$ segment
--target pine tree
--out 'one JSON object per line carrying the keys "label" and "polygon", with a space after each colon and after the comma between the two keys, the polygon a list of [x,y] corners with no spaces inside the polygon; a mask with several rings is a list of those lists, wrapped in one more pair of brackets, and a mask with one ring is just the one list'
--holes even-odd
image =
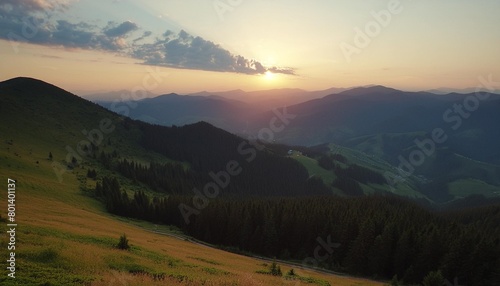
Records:
{"label": "pine tree", "polygon": [[127,238],[125,234],[123,234],[120,238],[118,244],[117,243],[117,248],[123,250],[128,250],[130,248],[129,244],[129,240]]}
{"label": "pine tree", "polygon": [[398,281],[398,276],[396,275],[394,275],[389,285],[390,286],[400,286],[399,279]]}
{"label": "pine tree", "polygon": [[430,272],[423,280],[423,286],[440,286],[444,285],[445,281],[445,280],[442,274],[441,275],[441,271],[433,271],[435,272]]}
{"label": "pine tree", "polygon": [[282,276],[282,272],[280,267],[276,262],[275,260],[274,260],[270,267],[270,274],[274,276]]}

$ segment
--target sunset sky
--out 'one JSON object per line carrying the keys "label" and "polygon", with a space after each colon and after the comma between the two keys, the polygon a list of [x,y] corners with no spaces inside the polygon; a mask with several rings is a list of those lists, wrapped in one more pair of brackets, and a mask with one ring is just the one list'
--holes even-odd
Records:
{"label": "sunset sky", "polygon": [[500,78],[500,0],[443,0],[439,1],[383,0],[361,1],[329,0],[306,1],[292,0],[98,0],[0,0],[0,81],[23,75],[38,78],[79,94],[144,87],[157,94],[172,92],[183,93],[240,89],[248,91],[289,87],[309,90],[379,84],[406,90],[424,90],[442,87],[462,88],[478,86],[478,76],[492,74],[494,78]]}

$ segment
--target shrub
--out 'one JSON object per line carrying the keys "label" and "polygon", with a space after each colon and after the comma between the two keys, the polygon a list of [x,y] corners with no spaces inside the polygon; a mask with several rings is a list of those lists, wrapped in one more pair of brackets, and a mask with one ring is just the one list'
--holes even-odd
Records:
{"label": "shrub", "polygon": [[270,267],[270,274],[274,276],[282,276],[282,274],[280,266],[275,262],[274,261]]}
{"label": "shrub", "polygon": [[120,238],[118,244],[117,243],[117,248],[124,250],[128,250],[130,248],[129,244],[129,240],[127,238],[125,234],[123,234]]}

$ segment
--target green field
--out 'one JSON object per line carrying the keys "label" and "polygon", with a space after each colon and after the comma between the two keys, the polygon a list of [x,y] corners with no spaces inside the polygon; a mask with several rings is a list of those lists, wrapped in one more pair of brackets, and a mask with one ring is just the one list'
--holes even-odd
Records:
{"label": "green field", "polygon": [[454,195],[455,197],[462,198],[474,194],[478,195],[482,195],[486,197],[496,197],[500,196],[500,187],[488,184],[482,181],[474,179],[461,179],[448,184],[450,194]]}
{"label": "green field", "polygon": [[299,152],[293,152],[295,153],[289,156],[290,157],[298,161],[306,167],[310,176],[316,176],[321,178],[325,184],[330,185],[332,185],[331,184],[335,178],[333,171],[326,170],[319,166],[317,160],[314,159],[303,155],[298,153]]}

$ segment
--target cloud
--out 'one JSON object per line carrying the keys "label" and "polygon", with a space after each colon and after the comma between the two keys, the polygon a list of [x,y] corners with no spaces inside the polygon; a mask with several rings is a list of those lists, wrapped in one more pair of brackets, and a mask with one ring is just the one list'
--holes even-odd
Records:
{"label": "cloud", "polygon": [[46,12],[58,10],[65,10],[68,6],[70,1],[66,0],[54,0],[50,1],[46,0],[3,0],[0,4],[0,10],[4,10],[6,11],[13,12],[18,10],[26,12]]}
{"label": "cloud", "polygon": [[267,71],[284,74],[295,75],[295,70],[291,68],[265,67],[258,61],[234,54],[211,41],[206,40],[201,37],[191,35],[183,30],[178,33],[168,30],[160,36],[153,40],[143,41],[152,36],[152,31],[146,31],[139,37],[131,38],[140,27],[132,21],[127,21],[120,23],[110,22],[103,28],[83,22],[73,23],[66,20],[52,20],[51,13],[67,9],[70,0],[58,0],[54,1],[42,0],[1,0],[0,5],[0,39],[26,42],[43,45],[61,46],[68,48],[79,48],[91,50],[100,50],[118,53],[141,60],[144,64],[169,67],[174,68],[250,74],[262,74]]}
{"label": "cloud", "polygon": [[50,31],[48,35],[40,40],[42,44],[46,44],[61,45],[66,47],[77,48],[91,49],[96,48],[96,43],[95,34],[90,31],[90,27],[86,23],[73,24],[67,21],[63,20],[58,20],[54,30]]}
{"label": "cloud", "polygon": [[0,38],[10,40],[53,46],[60,46],[68,48],[78,48],[94,50],[102,50],[120,53],[127,53],[126,49],[130,46],[126,39],[129,34],[138,29],[138,25],[130,21],[126,21],[119,24],[110,21],[107,26],[102,28],[82,22],[76,23],[72,23],[66,20],[52,20],[54,13],[66,10],[70,2],[66,0],[3,0],[0,3]]}
{"label": "cloud", "polygon": [[57,12],[65,11],[69,7],[70,0],[54,0],[50,1],[46,0],[0,0],[0,38],[12,40],[39,43],[45,43],[43,39],[50,36],[50,30],[54,28],[54,24],[49,23],[49,19]]}
{"label": "cloud", "polygon": [[[0,19],[0,38],[11,40],[22,41],[37,44],[53,46],[61,46],[67,48],[77,48],[95,50],[101,50],[122,53],[129,47],[128,43],[124,37],[120,37],[118,32],[114,32],[113,36],[109,36],[101,32],[95,27],[86,23],[82,22],[76,24],[63,20],[57,20],[55,24],[51,24],[41,25],[37,27],[29,33],[22,33],[23,29],[26,29],[25,23],[13,21],[5,23]],[[38,21],[35,17],[33,21]],[[21,33],[15,33],[19,31]]]}
{"label": "cloud", "polygon": [[[70,23],[64,20],[58,20],[55,28],[45,39],[45,44],[56,45],[72,48],[78,48],[96,50],[103,50],[108,51],[121,52],[128,47],[128,44],[124,38],[118,34],[125,32],[123,31],[113,32],[111,37],[105,33],[105,29],[103,33],[98,32],[97,28],[82,22],[75,24]],[[126,21],[118,26],[119,27],[124,24],[129,27]]]}
{"label": "cloud", "polygon": [[291,75],[295,75],[295,70],[292,68],[283,68],[275,67],[271,67],[267,69],[269,70],[268,71],[275,73],[287,74]]}
{"label": "cloud", "polygon": [[142,36],[139,37],[133,40],[134,43],[139,41],[143,40],[152,35],[152,32],[150,31],[145,31]]}
{"label": "cloud", "polygon": [[153,44],[148,44],[138,45],[134,47],[133,56],[144,61],[145,64],[190,69],[195,69],[211,71],[243,73],[246,74],[262,74],[268,71],[285,74],[294,75],[295,71],[289,67],[285,69],[276,67],[268,68],[264,67],[260,62],[246,58],[240,55],[235,55],[227,50],[212,42],[204,39],[198,36],[193,36],[183,30],[176,34],[168,29],[162,36],[163,38],[157,39]]}
{"label": "cloud", "polygon": [[134,23],[130,21],[126,21],[117,26],[114,26],[108,27],[104,29],[104,34],[109,37],[115,38],[116,37],[122,37],[133,31],[137,30],[138,26]]}

